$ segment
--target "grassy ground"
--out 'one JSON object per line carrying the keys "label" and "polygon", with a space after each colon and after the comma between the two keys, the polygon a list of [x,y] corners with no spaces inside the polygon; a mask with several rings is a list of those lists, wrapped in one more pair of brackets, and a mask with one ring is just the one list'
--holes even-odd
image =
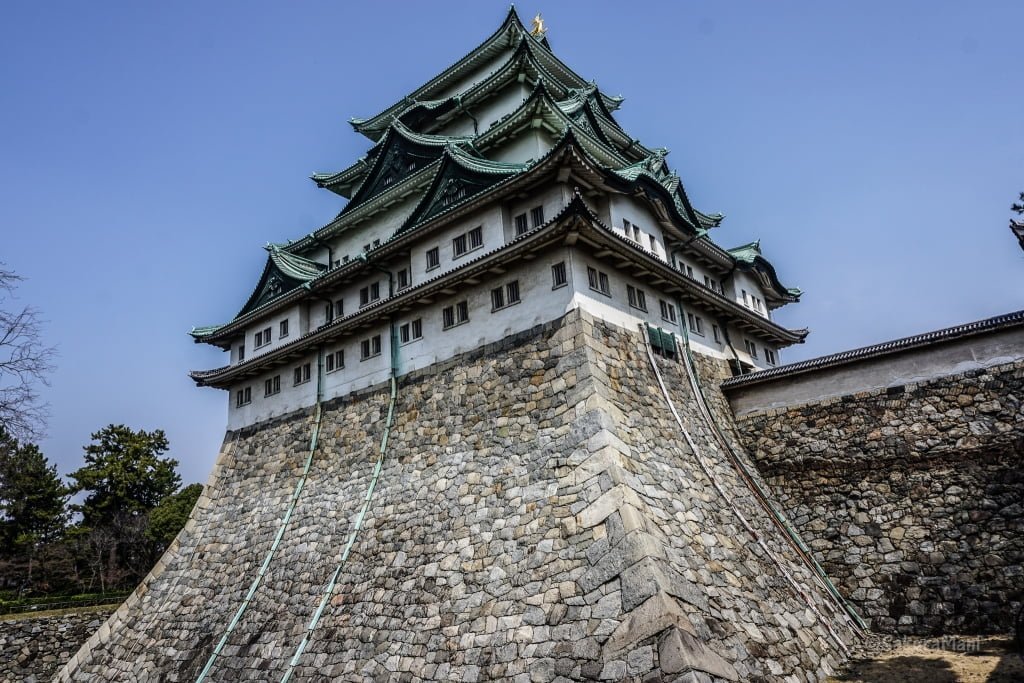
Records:
{"label": "grassy ground", "polygon": [[1019,652],[1011,636],[993,636],[983,637],[965,636],[928,639],[918,638],[892,642],[878,640],[868,645],[860,658],[853,660],[841,675],[828,679],[828,683],[1024,683],[1024,653]]}
{"label": "grassy ground", "polygon": [[83,607],[73,607],[65,609],[26,611],[24,612],[0,615],[0,621],[12,621],[30,618],[58,616],[69,614],[78,614],[94,612],[110,612],[117,608],[117,604],[108,604]]}

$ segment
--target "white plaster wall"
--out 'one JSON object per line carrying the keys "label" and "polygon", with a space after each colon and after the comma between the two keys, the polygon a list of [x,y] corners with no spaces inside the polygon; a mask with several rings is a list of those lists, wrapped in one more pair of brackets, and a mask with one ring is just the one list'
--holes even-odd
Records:
{"label": "white plaster wall", "polygon": [[[663,233],[655,217],[646,204],[634,198],[620,195],[612,195],[609,204],[611,224],[618,233],[624,234],[624,219],[639,227],[641,231],[641,238],[640,247],[654,254],[664,261],[668,261],[664,243]],[[655,243],[653,249],[650,242],[650,236],[654,237]],[[631,240],[633,235],[627,235]]]}
{"label": "white plaster wall", "polygon": [[[423,325],[423,339],[398,346],[398,369],[400,376],[559,317],[570,308],[571,287],[552,288],[551,266],[559,261],[568,261],[568,249],[562,248],[550,252],[511,273],[490,279],[396,319],[396,326],[420,317]],[[229,399],[229,429],[235,429],[315,404],[317,352],[311,351],[303,359],[232,386]],[[324,346],[325,353],[345,349],[345,369],[323,374],[323,396],[325,400],[386,381],[390,375],[390,324],[382,321],[378,326]],[[518,279],[521,302],[492,312],[490,294],[492,288],[504,285]],[[467,299],[469,306],[469,322],[443,330],[442,308]],[[377,334],[381,335],[383,353],[364,361],[360,360],[360,342]],[[293,369],[305,362],[311,362],[314,381],[293,387]],[[281,374],[281,393],[264,398],[264,379]],[[253,396],[250,404],[240,407],[235,406],[236,391],[247,386],[252,387]]]}
{"label": "white plaster wall", "polygon": [[[277,311],[274,315],[261,318],[257,323],[253,323],[245,328],[245,355],[246,359],[265,353],[291,341],[302,333],[302,317],[300,311],[300,303],[281,311]],[[271,329],[271,343],[257,348],[255,346],[255,333],[268,327]],[[238,348],[242,339],[237,339],[232,343],[231,358],[231,363],[239,363]],[[289,335],[282,339],[279,334],[280,328],[280,322],[287,318],[289,322]]]}
{"label": "white plaster wall", "polygon": [[[406,220],[420,200],[421,192],[400,199],[383,210],[376,213],[364,220],[345,229],[331,240],[334,260],[341,260],[345,254],[354,259],[361,253],[365,244],[372,244],[374,239],[379,239],[382,244],[391,238]],[[323,259],[326,263],[326,251]]]}
{"label": "white plaster wall", "polygon": [[[463,112],[433,133],[452,136],[472,136],[484,133],[496,122],[506,115],[518,109],[529,95],[531,90],[524,83],[514,82],[484,101],[468,105],[466,109],[473,118]],[[476,130],[474,131],[473,117],[476,119]]]}
{"label": "white plaster wall", "polygon": [[737,416],[760,411],[815,402],[844,395],[927,381],[942,377],[1019,361],[1024,355],[1024,328],[997,331],[871,359],[853,361],[842,365],[729,391],[729,400]]}
{"label": "white plaster wall", "polygon": [[[446,228],[415,243],[410,250],[411,254],[411,270],[413,285],[418,284],[499,246],[504,243],[500,205],[495,204],[452,223]],[[457,236],[465,233],[478,226],[483,227],[483,246],[454,259],[452,240]],[[438,247],[440,267],[426,271],[426,252],[433,247]]]}
{"label": "white plaster wall", "polygon": [[[763,292],[758,280],[748,273],[737,270],[733,274],[734,300],[738,303],[745,306],[759,315],[767,318],[767,306]],[[761,310],[754,308],[753,296],[760,297],[765,309]],[[742,293],[744,289],[748,294],[748,302],[744,304]]]}
{"label": "white plaster wall", "polygon": [[524,163],[530,160],[538,160],[546,154],[554,145],[555,139],[544,129],[529,129],[519,132],[515,137],[504,140],[499,144],[487,150],[488,157],[498,161],[510,163]]}

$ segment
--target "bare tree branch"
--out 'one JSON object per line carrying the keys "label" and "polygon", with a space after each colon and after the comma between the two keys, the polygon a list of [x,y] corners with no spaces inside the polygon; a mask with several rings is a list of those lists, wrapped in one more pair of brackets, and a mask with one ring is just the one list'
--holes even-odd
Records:
{"label": "bare tree branch", "polygon": [[16,307],[10,310],[15,288],[22,278],[12,271],[0,267],[0,425],[9,433],[23,442],[39,440],[47,419],[47,406],[41,401],[38,391],[40,385],[48,386],[48,375],[52,371],[56,348],[43,343],[42,322],[37,311],[30,306]]}

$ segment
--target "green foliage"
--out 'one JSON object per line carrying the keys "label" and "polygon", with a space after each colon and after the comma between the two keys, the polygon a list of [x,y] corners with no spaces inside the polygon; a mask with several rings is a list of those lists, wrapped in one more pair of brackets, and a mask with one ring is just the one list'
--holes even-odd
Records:
{"label": "green foliage", "polygon": [[168,442],[162,430],[136,432],[125,426],[112,424],[93,434],[92,443],[85,447],[85,466],[70,474],[74,482],[72,493],[89,492],[84,501],[78,508],[82,513],[84,527],[95,527],[109,525],[127,515],[139,515],[151,510],[165,497],[176,491],[180,484],[180,477],[175,470],[178,462],[172,458],[159,458],[168,448]]}
{"label": "green foliage", "polygon": [[56,466],[49,463],[44,454],[33,444],[21,444],[0,427],[0,552],[7,554],[20,553],[31,556],[40,544],[50,542],[60,537],[68,520],[67,505],[68,491],[57,474]]}
{"label": "green foliage", "polygon": [[156,544],[162,549],[166,548],[185,524],[192,509],[203,490],[203,486],[199,484],[191,484],[180,491],[164,498],[149,514],[149,521],[145,534],[148,539]]}

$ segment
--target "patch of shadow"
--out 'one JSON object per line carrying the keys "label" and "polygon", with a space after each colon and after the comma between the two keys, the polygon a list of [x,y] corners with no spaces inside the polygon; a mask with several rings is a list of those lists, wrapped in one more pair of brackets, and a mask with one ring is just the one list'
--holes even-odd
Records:
{"label": "patch of shadow", "polygon": [[958,679],[948,662],[942,660],[915,656],[901,656],[888,659],[863,661],[854,663],[848,672],[835,677],[835,681],[867,683],[958,683]]}
{"label": "patch of shadow", "polygon": [[998,645],[1002,645],[1003,653],[995,667],[986,679],[984,683],[1019,683],[1024,680],[1024,647],[1020,647],[1012,640],[1008,638],[997,643]]}

